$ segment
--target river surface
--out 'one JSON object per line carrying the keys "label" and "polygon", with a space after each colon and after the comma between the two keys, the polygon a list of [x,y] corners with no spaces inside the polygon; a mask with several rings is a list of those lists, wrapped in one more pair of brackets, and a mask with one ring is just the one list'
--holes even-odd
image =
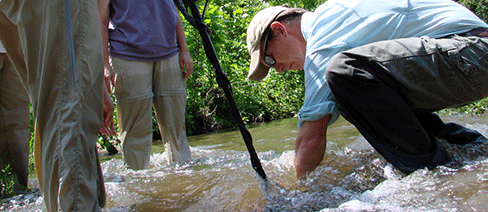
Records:
{"label": "river surface", "polygon": [[[295,139],[298,132],[296,117],[262,124],[248,128],[253,138],[254,144],[268,178],[266,182],[261,179],[251,167],[248,153],[239,131],[230,131],[189,137],[193,159],[187,163],[168,164],[167,153],[163,151],[162,144],[154,145],[149,169],[141,171],[133,171],[125,167],[119,155],[111,159],[104,158],[102,166],[107,194],[107,205],[104,211],[403,211],[483,211],[488,209],[488,144],[477,144],[463,146],[447,145],[448,150],[453,154],[454,163],[431,170],[423,169],[406,176],[398,171],[375,152],[353,126],[341,118],[329,128],[327,153],[319,167],[302,180],[295,179],[293,164]],[[11,198],[8,203],[4,200],[0,209],[11,211],[42,211],[44,207],[38,191]],[[451,116],[442,118],[446,121],[454,121],[464,126],[477,130],[488,137],[488,118],[477,116]]]}

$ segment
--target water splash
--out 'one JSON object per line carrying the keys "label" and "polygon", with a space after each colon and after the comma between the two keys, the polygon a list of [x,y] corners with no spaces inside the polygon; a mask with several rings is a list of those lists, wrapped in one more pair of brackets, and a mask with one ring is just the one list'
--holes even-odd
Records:
{"label": "water splash", "polygon": [[[361,193],[369,189],[373,188],[393,173],[384,171],[387,162],[383,159],[371,149],[359,150],[353,150],[349,148],[342,148],[331,142],[329,142],[327,153],[321,165],[315,170],[307,174],[306,177],[290,185],[283,185],[279,183],[272,178],[268,181],[265,192],[266,204],[262,211],[317,211],[325,208],[336,207],[342,203],[351,199],[359,198]],[[294,154],[288,153],[283,153],[283,155],[274,161],[293,161]]]}
{"label": "water splash", "polygon": [[[328,142],[327,153],[319,167],[301,180],[296,179],[293,164],[294,155],[292,138],[296,131],[264,149],[264,141],[257,145],[258,154],[269,179],[265,183],[252,169],[245,147],[235,145],[243,143],[238,135],[235,144],[218,142],[192,147],[192,160],[184,163],[170,163],[165,153],[156,153],[151,157],[149,169],[138,171],[127,169],[121,159],[113,159],[102,164],[108,199],[105,211],[258,211],[443,211],[482,211],[488,208],[488,145],[483,143],[471,144],[463,146],[444,144],[453,157],[452,163],[431,170],[423,169],[406,176],[393,167],[371,148],[364,138],[347,133],[347,138],[338,137],[334,140],[353,140],[346,146]],[[42,197],[29,198],[25,195],[11,202],[0,205],[0,210],[17,211],[43,211]],[[468,127],[477,130],[486,136],[488,132],[487,120],[467,117]]]}
{"label": "water splash", "polygon": [[[351,144],[360,149],[340,148],[329,151],[321,165],[303,179],[291,185],[283,185],[272,179],[267,183],[265,194],[266,204],[262,211],[407,211],[436,211],[440,209],[447,211],[469,210],[486,208],[488,204],[480,199],[488,197],[488,170],[488,143],[475,143],[462,146],[443,143],[453,157],[453,162],[444,166],[440,166],[433,170],[421,169],[407,176],[395,168],[374,151],[361,144]],[[290,157],[283,153],[282,157]],[[359,142],[364,142],[360,138]]]}

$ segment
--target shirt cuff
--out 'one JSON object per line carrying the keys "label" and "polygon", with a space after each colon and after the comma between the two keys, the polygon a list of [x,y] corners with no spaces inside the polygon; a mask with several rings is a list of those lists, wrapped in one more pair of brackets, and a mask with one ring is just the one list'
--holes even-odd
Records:
{"label": "shirt cuff", "polygon": [[336,121],[340,116],[340,112],[337,106],[336,102],[330,101],[309,107],[302,106],[298,114],[298,128],[300,129],[304,121],[314,121],[318,120],[328,114],[332,115],[331,116],[329,121],[329,125],[330,125]]}

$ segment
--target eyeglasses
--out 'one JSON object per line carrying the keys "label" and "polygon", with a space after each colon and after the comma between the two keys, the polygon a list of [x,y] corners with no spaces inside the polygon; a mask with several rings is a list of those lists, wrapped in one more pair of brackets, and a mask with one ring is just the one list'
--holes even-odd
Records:
{"label": "eyeglasses", "polygon": [[264,55],[265,53],[264,60],[265,64],[269,66],[270,67],[274,66],[276,63],[276,62],[272,56],[268,55],[266,55],[267,48],[268,44],[268,39],[269,35],[271,32],[271,31],[268,27],[268,31],[265,38],[264,45]]}

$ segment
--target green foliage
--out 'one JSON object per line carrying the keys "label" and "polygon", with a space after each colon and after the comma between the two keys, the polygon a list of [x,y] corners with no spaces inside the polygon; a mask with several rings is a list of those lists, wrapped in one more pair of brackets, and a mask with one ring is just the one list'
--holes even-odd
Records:
{"label": "green foliage", "polygon": [[[244,121],[250,123],[279,119],[294,116],[299,109],[303,101],[304,90],[303,85],[304,80],[302,71],[289,71],[282,75],[278,75],[275,71],[271,70],[269,76],[260,82],[254,82],[247,80],[250,57],[246,45],[246,33],[247,27],[256,13],[265,7],[287,3],[287,1],[278,0],[272,1],[250,0],[240,0],[236,1],[226,0],[216,0],[210,1],[204,12],[205,1],[199,1],[199,8],[205,23],[210,29],[210,37],[223,71],[227,76],[233,88],[233,97]],[[186,126],[189,135],[210,132],[217,129],[230,128],[235,127],[235,121],[231,119],[229,106],[223,91],[219,88],[215,78],[215,70],[206,57],[199,32],[191,26],[184,20],[187,41],[195,64],[195,69],[194,73],[187,82],[188,101],[187,105]],[[308,0],[291,4],[292,6],[313,9],[322,2]]]}
{"label": "green foliage", "polygon": [[113,136],[105,137],[107,136],[99,135],[97,142],[99,143],[102,148],[106,150],[108,155],[112,155],[118,153],[118,151],[114,145],[115,145],[121,142],[117,142],[118,140]]}
{"label": "green foliage", "polygon": [[472,11],[478,16],[486,22],[488,21],[488,0],[457,0],[457,1]]}
{"label": "green foliage", "polygon": [[481,115],[485,113],[486,108],[488,104],[488,98],[486,98],[479,101],[460,107],[456,108],[448,108],[437,112],[438,114],[443,115],[453,115],[458,114],[477,115]]}
{"label": "green foliage", "polygon": [[28,106],[30,107],[30,132],[29,151],[29,166],[28,171],[29,169],[29,173],[33,173],[35,171],[35,167],[34,150],[34,119],[32,105]]}
{"label": "green foliage", "polygon": [[[303,101],[303,75],[301,71],[289,71],[282,75],[278,74],[271,69],[269,76],[260,82],[253,82],[246,80],[250,58],[247,52],[245,40],[246,36],[246,29],[254,14],[265,7],[289,3],[295,7],[301,7],[312,11],[325,1],[319,1],[307,0],[291,2],[282,0],[241,0],[237,1],[223,0],[210,1],[205,12],[205,22],[212,32],[211,39],[221,63],[223,70],[228,76],[234,89],[234,97],[245,122],[250,123],[261,121],[267,121],[294,116],[299,109]],[[213,67],[207,61],[198,32],[190,26],[186,26],[188,42],[194,58],[196,70],[194,75],[188,81],[188,94],[189,99],[187,109],[187,129],[190,135],[207,132],[217,129],[233,127],[235,122],[229,118],[228,108],[225,98],[216,83]],[[475,13],[484,20],[488,22],[488,0],[459,0],[459,2]],[[457,109],[447,109],[440,112],[447,114],[459,113],[474,114],[483,114],[487,104],[486,99]],[[200,1],[199,5],[202,13],[205,1]]]}
{"label": "green foliage", "polygon": [[10,164],[7,164],[0,167],[0,198],[4,198],[12,196],[14,192],[14,186],[15,182],[14,179],[15,177],[11,169]]}
{"label": "green foliage", "polygon": [[[226,0],[215,0],[208,3],[206,11],[204,11],[205,1],[198,1],[200,12],[204,12],[204,21],[211,31],[210,36],[223,70],[227,75],[233,87],[233,96],[239,108],[243,120],[247,123],[266,121],[295,116],[303,101],[304,88],[303,84],[304,80],[302,71],[288,71],[281,75],[272,70],[266,79],[259,82],[254,82],[247,80],[247,76],[250,58],[246,46],[246,29],[255,13],[266,7],[288,3],[292,6],[299,7],[312,11],[326,1],[305,0],[292,2],[281,0],[240,0],[236,1]],[[186,124],[187,130],[189,135],[209,132],[218,129],[235,127],[235,123],[230,117],[229,108],[224,95],[216,83],[214,69],[207,59],[203,47],[199,33],[184,20],[188,44],[195,62],[195,71],[188,81],[188,98]],[[461,0],[458,1],[474,12],[484,20],[488,20],[488,0]],[[458,109],[449,109],[442,112],[451,114],[455,112],[483,114],[486,101],[481,101]]]}

